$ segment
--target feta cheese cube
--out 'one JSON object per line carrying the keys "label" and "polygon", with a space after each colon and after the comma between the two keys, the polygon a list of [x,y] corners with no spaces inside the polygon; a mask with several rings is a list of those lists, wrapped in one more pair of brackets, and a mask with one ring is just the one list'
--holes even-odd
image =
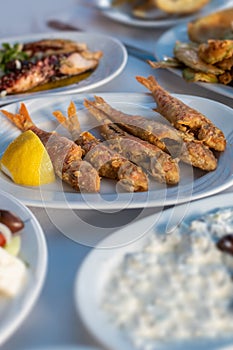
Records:
{"label": "feta cheese cube", "polygon": [[26,283],[27,271],[25,264],[18,258],[8,253],[4,248],[0,247],[0,294],[10,297],[14,297],[19,293],[23,285]]}

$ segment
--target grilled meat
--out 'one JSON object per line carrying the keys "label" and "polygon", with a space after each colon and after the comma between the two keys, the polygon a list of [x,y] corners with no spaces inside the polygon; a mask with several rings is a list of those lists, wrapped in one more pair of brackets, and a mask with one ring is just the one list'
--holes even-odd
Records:
{"label": "grilled meat", "polygon": [[23,59],[12,60],[6,63],[4,74],[0,77],[0,92],[1,96],[28,91],[33,88],[48,82],[83,73],[95,69],[98,65],[103,53],[100,51],[92,52],[87,49],[87,45],[82,43],[77,43],[69,40],[57,39],[52,39],[50,40],[43,40],[22,45],[22,52],[26,55],[27,59],[21,60]]}
{"label": "grilled meat", "polygon": [[20,62],[18,66],[13,69],[8,73],[4,75],[0,78],[0,92],[2,96],[9,94],[24,92],[35,87],[45,83],[55,78],[60,79],[65,77],[82,73],[96,68],[98,64],[98,59],[94,58],[87,59],[79,53],[75,52],[74,53],[53,55],[46,56],[34,63],[29,61]]}
{"label": "grilled meat", "polygon": [[65,39],[58,39],[54,38],[56,39],[44,39],[37,41],[32,42],[24,43],[22,49],[29,57],[43,57],[47,55],[56,54],[66,53],[77,52],[86,52],[88,49],[86,43],[80,43]]}

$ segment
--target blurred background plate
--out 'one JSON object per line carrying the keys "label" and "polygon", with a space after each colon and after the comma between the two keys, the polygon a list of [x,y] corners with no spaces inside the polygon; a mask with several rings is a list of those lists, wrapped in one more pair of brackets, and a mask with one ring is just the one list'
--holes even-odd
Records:
{"label": "blurred background plate", "polygon": [[5,193],[0,190],[0,208],[2,209],[11,211],[21,218],[25,225],[24,229],[20,232],[21,240],[20,258],[28,265],[28,279],[25,286],[23,286],[21,293],[14,298],[4,298],[0,295],[0,346],[8,338],[9,338],[20,325],[28,315],[38,298],[42,289],[47,269],[47,247],[43,231],[38,221],[29,209],[11,195]]}
{"label": "blurred background plate", "polygon": [[[176,41],[183,42],[188,42],[190,41],[188,37],[187,30],[187,24],[181,24],[170,29],[163,33],[156,42],[154,50],[155,56],[158,61],[162,61],[167,57],[174,57],[173,52],[175,45]],[[199,82],[195,83],[190,82],[187,84],[196,84],[202,87],[228,97],[233,98],[233,87],[229,85],[209,83],[203,83]],[[183,79],[182,74],[182,70],[178,69],[168,68],[170,71],[179,76]]]}
{"label": "blurred background plate", "polygon": [[115,21],[129,25],[133,26],[137,26],[146,28],[171,26],[176,24],[190,21],[197,17],[205,16],[208,13],[219,10],[232,4],[232,0],[223,0],[221,1],[217,0],[213,0],[199,11],[194,14],[187,16],[176,16],[168,15],[163,12],[159,10],[153,10],[153,14],[148,15],[148,19],[140,19],[133,16],[131,11],[125,6],[119,7],[111,7],[112,0],[94,0],[90,3],[92,3],[98,7],[100,12],[105,16]]}

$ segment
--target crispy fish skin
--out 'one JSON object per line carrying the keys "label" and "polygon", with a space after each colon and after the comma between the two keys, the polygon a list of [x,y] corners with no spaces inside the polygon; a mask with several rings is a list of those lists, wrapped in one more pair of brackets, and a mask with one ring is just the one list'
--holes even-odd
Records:
{"label": "crispy fish skin", "polygon": [[195,167],[205,171],[212,171],[216,169],[217,167],[217,160],[213,152],[205,145],[200,141],[196,140],[195,140],[193,136],[184,132],[180,131],[180,134],[183,139],[184,142],[183,147],[180,158],[182,161]]}
{"label": "crispy fish skin", "polygon": [[85,160],[92,164],[102,178],[103,177],[118,180],[121,187],[128,192],[140,192],[148,190],[148,180],[147,176],[140,167],[125,158],[115,151],[111,150],[108,146],[95,137],[88,131],[81,132],[80,124],[78,118],[75,105],[72,101],[68,108],[68,115],[67,119],[60,111],[54,111],[53,114],[62,125],[69,130],[75,143],[79,145],[82,149]]}
{"label": "crispy fish skin", "polygon": [[172,155],[174,157],[179,154],[182,146],[182,140],[177,131],[173,127],[153,120],[149,120],[141,116],[129,115],[111,107],[104,99],[98,96],[95,96],[95,106],[103,112],[107,114],[109,119],[118,124],[122,128],[131,134],[143,140],[148,141],[153,144]]}
{"label": "crispy fish skin", "polygon": [[94,101],[90,101],[86,99],[84,101],[84,105],[90,112],[100,123],[99,129],[102,135],[107,141],[108,146],[112,150],[119,153],[124,157],[127,158],[134,163],[139,165],[146,170],[147,170],[150,175],[159,182],[171,185],[177,184],[180,178],[178,162],[177,159],[174,159],[169,155],[156,146],[142,140],[124,131],[111,121],[106,114],[97,108]]}
{"label": "crispy fish skin", "polygon": [[196,110],[188,106],[178,99],[172,96],[159,85],[156,80],[153,76],[149,76],[148,78],[138,77],[136,79],[150,90],[157,104],[156,110],[160,113],[175,127],[179,130],[185,132],[193,133],[197,138],[207,146],[217,151],[224,151],[226,146],[226,140],[224,135],[222,131],[218,128],[206,117],[202,114]]}
{"label": "crispy fish skin", "polygon": [[80,136],[75,142],[83,148],[81,149],[86,149],[87,151],[85,159],[93,165],[95,169],[97,169],[100,175],[104,177],[113,179],[118,180],[120,185],[129,192],[140,192],[148,190],[148,179],[142,168],[131,162],[127,159],[108,147],[103,143],[98,141],[93,135],[88,132],[83,132]]}
{"label": "crispy fish skin", "polygon": [[36,127],[32,121],[25,105],[22,102],[18,114],[11,113],[6,110],[1,110],[2,113],[22,131],[31,130],[38,136],[45,147],[51,159],[56,175],[61,179],[73,187],[75,190],[85,192],[98,192],[100,188],[100,179],[97,172],[90,163],[82,160],[82,151],[80,147],[70,140],[55,133],[47,132]]}
{"label": "crispy fish skin", "polygon": [[[194,139],[194,137],[190,134],[188,135],[183,132],[177,130],[177,133],[182,141],[179,149],[176,149],[177,155],[182,161],[188,164],[192,164],[194,166],[206,171],[211,171],[216,169],[217,165],[217,161],[212,151],[208,147],[204,145],[200,142]],[[144,123],[147,123],[149,129],[152,120],[148,120],[144,118]],[[109,107],[108,113],[109,119],[113,118],[112,117],[112,112]],[[153,138],[148,137],[150,138],[146,138],[147,141],[153,145]],[[134,115],[134,122],[138,118]],[[99,109],[99,104],[95,103]],[[118,123],[118,125],[122,125],[122,123]],[[142,136],[141,132],[138,136]],[[141,121],[142,116],[139,120]],[[172,149],[170,147],[169,151]],[[193,150],[196,149],[196,152]],[[134,131],[132,128],[132,132]]]}

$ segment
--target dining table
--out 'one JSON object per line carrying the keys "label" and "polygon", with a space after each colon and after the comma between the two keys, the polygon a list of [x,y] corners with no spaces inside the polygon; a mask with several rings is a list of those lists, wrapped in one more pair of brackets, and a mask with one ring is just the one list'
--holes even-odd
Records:
{"label": "dining table", "polygon": [[[46,239],[48,254],[48,262],[47,271],[43,287],[38,299],[27,317],[14,332],[0,347],[4,350],[49,350],[60,346],[67,349],[80,346],[98,349],[103,349],[103,345],[92,335],[84,324],[75,304],[74,295],[74,285],[77,274],[88,254],[93,251],[101,240],[117,230],[140,219],[165,210],[165,206],[159,206],[143,208],[118,208],[114,210],[89,209],[81,208],[76,209],[49,207],[45,204],[40,206],[27,205],[42,227]],[[80,0],[45,0],[35,1],[23,0],[19,1],[9,0],[3,3],[0,13],[0,39],[4,41],[12,37],[37,34],[41,34],[41,39],[45,33],[53,33],[60,30],[49,26],[47,21],[58,20],[76,28],[80,31],[111,36],[124,43],[145,50],[154,56],[156,43],[162,34],[176,24],[149,27],[133,25],[116,21],[110,18],[97,8],[90,5],[90,1]],[[112,93],[123,93],[126,104],[130,93],[147,93],[145,87],[138,83],[135,78],[139,75],[144,76],[154,75],[161,85],[171,93],[196,96],[212,100],[233,108],[233,101],[232,97],[208,89],[198,84],[186,82],[183,78],[166,69],[153,69],[147,62],[145,57],[141,59],[132,55],[129,50],[127,61],[123,70],[112,80],[87,92],[91,94]],[[67,233],[71,224],[69,213],[71,209],[75,214],[75,228],[78,233],[77,239],[73,239]],[[233,192],[233,185],[221,192]],[[56,100],[56,93],[52,96]]]}

